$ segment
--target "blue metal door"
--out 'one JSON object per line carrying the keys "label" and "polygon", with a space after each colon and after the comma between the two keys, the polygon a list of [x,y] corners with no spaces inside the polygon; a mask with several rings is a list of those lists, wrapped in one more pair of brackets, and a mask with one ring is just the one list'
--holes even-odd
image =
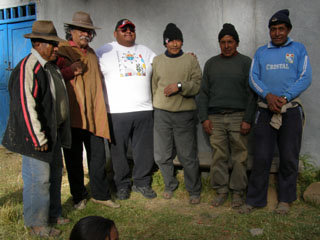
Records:
{"label": "blue metal door", "polygon": [[31,44],[30,40],[23,37],[26,34],[32,32],[32,24],[36,17],[35,3],[32,4],[4,9],[0,9],[0,145],[1,143],[6,126],[9,113],[9,102],[8,83],[10,75],[15,66],[19,63],[19,61],[29,53],[31,48]]}
{"label": "blue metal door", "polygon": [[0,141],[2,141],[2,137],[4,133],[7,121],[9,110],[9,96],[7,88],[9,75],[8,67],[8,63],[9,61],[7,47],[8,49],[7,38],[7,26],[5,25],[0,25],[0,79]]}
{"label": "blue metal door", "polygon": [[31,42],[30,39],[27,39],[23,37],[25,34],[33,32],[32,31],[32,25],[33,21],[29,21],[27,22],[23,22],[12,24],[8,24],[8,50],[9,62],[11,62],[11,67],[14,68],[20,61],[23,58],[30,53],[31,46]]}

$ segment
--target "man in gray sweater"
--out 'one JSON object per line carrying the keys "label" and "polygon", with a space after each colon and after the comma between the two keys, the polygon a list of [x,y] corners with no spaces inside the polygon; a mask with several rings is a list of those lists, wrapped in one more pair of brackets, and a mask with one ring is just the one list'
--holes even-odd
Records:
{"label": "man in gray sweater", "polygon": [[[248,81],[251,59],[237,52],[237,48],[239,44],[239,37],[233,25],[226,23],[223,27],[218,36],[221,52],[222,53],[209,59],[205,64],[199,99],[199,117],[205,132],[210,135],[210,143],[213,149],[213,157],[210,170],[211,182],[212,187],[216,189],[217,195],[212,202],[212,206],[219,206],[223,204],[227,198],[230,190],[233,192],[232,207],[240,207],[243,203],[243,195],[247,185],[247,181],[246,166],[248,154],[247,145],[248,140],[247,135],[249,133],[254,116],[255,108],[255,101],[253,93],[249,88]],[[229,158],[231,157],[232,169],[229,174]]]}

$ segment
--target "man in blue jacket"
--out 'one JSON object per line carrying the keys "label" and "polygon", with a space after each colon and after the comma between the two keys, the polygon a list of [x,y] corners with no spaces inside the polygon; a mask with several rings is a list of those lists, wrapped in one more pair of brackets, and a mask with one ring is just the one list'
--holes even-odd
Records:
{"label": "man in blue jacket", "polygon": [[252,89],[259,95],[258,106],[254,129],[254,147],[253,151],[254,159],[252,171],[249,182],[246,203],[240,210],[240,213],[247,213],[257,207],[264,207],[267,203],[267,197],[269,174],[276,144],[278,146],[280,157],[280,163],[278,175],[278,205],[275,212],[279,214],[286,214],[289,210],[289,203],[296,201],[296,182],[298,174],[298,166],[304,116],[299,98],[300,94],[307,89],[311,82],[311,68],[306,50],[303,44],[294,41],[288,36],[292,28],[291,22],[289,18],[289,11],[287,9],[276,12],[269,21],[269,32],[271,40],[267,45],[261,47],[257,50],[251,67],[249,83]]}

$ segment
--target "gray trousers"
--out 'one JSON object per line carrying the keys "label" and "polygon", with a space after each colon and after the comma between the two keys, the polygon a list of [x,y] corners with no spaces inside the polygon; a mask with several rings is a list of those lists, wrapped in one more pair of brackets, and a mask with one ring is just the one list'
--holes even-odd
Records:
{"label": "gray trousers", "polygon": [[199,161],[197,157],[197,149],[196,132],[195,115],[195,111],[175,112],[171,112],[155,109],[154,114],[154,154],[155,162],[159,167],[163,177],[166,191],[174,191],[178,186],[178,182],[174,175],[174,169],[173,160],[177,154],[177,156],[184,169],[184,177],[186,189],[189,193],[190,196],[199,196],[201,192],[201,180],[199,172]]}

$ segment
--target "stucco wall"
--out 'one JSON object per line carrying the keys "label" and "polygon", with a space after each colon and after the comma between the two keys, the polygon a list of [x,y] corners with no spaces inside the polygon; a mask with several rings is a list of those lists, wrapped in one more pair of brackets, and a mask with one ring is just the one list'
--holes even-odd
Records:
{"label": "stucco wall", "polygon": [[[302,96],[307,119],[303,135],[302,154],[309,154],[320,166],[320,149],[317,142],[320,137],[319,125],[320,111],[318,106],[319,75],[320,69],[317,65],[320,61],[319,41],[320,37],[319,27],[320,23],[320,0],[270,0],[266,1],[260,0],[179,0],[173,1],[165,0],[57,0],[37,0],[38,14],[38,19],[49,19],[53,20],[60,36],[64,38],[63,23],[71,20],[73,12],[81,10],[91,14],[94,24],[103,29],[97,31],[97,36],[91,44],[92,48],[97,48],[106,42],[113,41],[113,33],[116,22],[122,18],[130,18],[137,26],[137,42],[148,46],[158,54],[163,53],[162,36],[165,26],[170,22],[174,22],[182,30],[184,37],[184,51],[191,51],[196,54],[202,68],[208,58],[219,53],[217,36],[224,22],[229,22],[235,25],[240,37],[240,45],[238,50],[252,58],[257,47],[266,43],[269,38],[267,24],[272,14],[278,10],[285,8],[290,9],[290,16],[293,26],[291,37],[295,40],[304,43],[309,53],[313,72],[313,81],[311,86]],[[198,136],[199,140],[199,151],[204,152],[210,152],[210,148],[199,124]],[[0,0],[0,6],[18,4],[30,1],[16,0]]]}

